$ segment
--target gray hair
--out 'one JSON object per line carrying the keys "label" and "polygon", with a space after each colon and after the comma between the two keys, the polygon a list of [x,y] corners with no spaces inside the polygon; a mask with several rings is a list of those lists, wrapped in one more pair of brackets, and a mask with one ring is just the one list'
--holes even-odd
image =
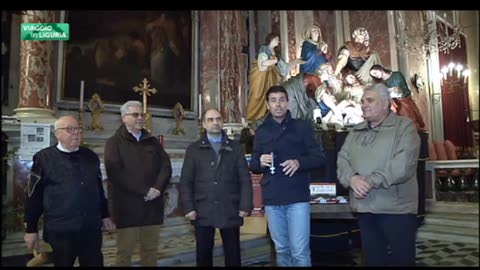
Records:
{"label": "gray hair", "polygon": [[66,115],[59,117],[54,123],[54,130],[58,130],[56,129],[61,128],[59,126],[62,121],[63,123],[63,120],[67,118],[71,118],[77,121],[78,123],[78,119],[75,117],[71,115]]}
{"label": "gray hair", "polygon": [[60,118],[58,119],[54,122],[54,130],[57,130],[59,127],[60,121],[61,119]]}
{"label": "gray hair", "polygon": [[390,96],[390,92],[385,84],[381,83],[374,83],[376,84],[371,84],[367,85],[363,91],[377,91],[380,96],[380,97],[382,100],[390,102],[391,100]]}
{"label": "gray hair", "polygon": [[389,89],[382,83],[377,83],[375,84],[370,84],[365,87],[364,92],[369,91],[376,91],[379,95],[381,99],[381,100],[386,101],[390,104],[391,104],[391,99]]}
{"label": "gray hair", "polygon": [[139,101],[133,100],[129,100],[120,107],[121,116],[123,116],[128,113],[128,109],[131,107],[138,107],[142,108],[142,103]]}

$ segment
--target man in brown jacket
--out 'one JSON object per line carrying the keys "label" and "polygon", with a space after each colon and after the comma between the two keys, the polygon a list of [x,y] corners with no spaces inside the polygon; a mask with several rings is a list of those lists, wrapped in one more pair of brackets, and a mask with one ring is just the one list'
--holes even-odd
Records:
{"label": "man in brown jacket", "polygon": [[112,187],[111,199],[113,204],[113,215],[117,228],[117,247],[116,266],[130,266],[132,253],[137,237],[140,241],[141,266],[156,266],[158,245],[159,225],[163,224],[164,212],[164,192],[172,174],[170,158],[156,138],[142,128],[144,123],[144,116],[142,112],[142,103],[138,101],[127,101],[120,109],[123,123],[113,136],[108,139],[104,150],[106,172]]}
{"label": "man in brown jacket", "polygon": [[223,121],[220,112],[215,109],[210,109],[205,112],[203,120],[203,126],[206,130],[201,138],[190,145],[187,149],[181,175],[181,195],[186,218],[190,219],[195,226],[196,248],[196,256],[197,266],[213,266],[213,256],[214,236],[216,228],[220,229],[225,257],[225,266],[241,266],[240,245],[240,227],[243,223],[243,217],[248,216],[253,207],[252,190],[252,184],[248,167],[241,145],[237,142],[229,139],[223,130]]}

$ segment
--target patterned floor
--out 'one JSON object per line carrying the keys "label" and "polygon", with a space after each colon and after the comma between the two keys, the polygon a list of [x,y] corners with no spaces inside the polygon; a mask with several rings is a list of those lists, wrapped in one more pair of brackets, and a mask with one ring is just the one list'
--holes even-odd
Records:
{"label": "patterned floor", "polygon": [[[433,240],[420,240],[416,242],[417,250],[417,266],[428,267],[479,267],[479,244],[474,244],[456,243]],[[320,258],[315,258],[315,254],[312,255],[312,266],[362,266],[361,261],[361,254],[359,249],[352,251],[353,258],[349,258],[343,254],[326,254]],[[265,267],[270,266],[270,261],[256,261],[244,266]]]}
{"label": "patterned floor", "polygon": [[[444,266],[457,267],[479,267],[479,248],[478,244],[470,244],[446,242],[434,240],[422,240],[417,242],[417,266],[434,267]],[[360,251],[354,249],[351,253],[353,257],[349,257],[345,254],[324,254],[322,257],[317,254],[313,254],[312,262],[313,266],[361,266]],[[194,241],[187,236],[182,236],[169,239],[161,245],[166,249],[159,249],[160,253],[170,253],[187,252],[194,247]],[[21,256],[2,257],[1,266],[25,266],[26,262],[31,258],[31,255],[23,255]],[[264,256],[263,260],[249,260],[244,262],[242,266],[263,267],[270,266],[269,256]],[[105,259],[105,266],[112,266],[115,255],[113,247],[104,249]],[[49,259],[43,266],[53,266],[49,257]],[[138,255],[135,255],[133,260],[138,259]],[[217,258],[220,263],[223,259]]]}
{"label": "patterned floor", "polygon": [[456,243],[444,242],[436,240],[425,240],[417,242],[417,261],[419,266],[460,266],[458,267],[466,266],[468,267],[479,266],[479,245],[477,244]]}

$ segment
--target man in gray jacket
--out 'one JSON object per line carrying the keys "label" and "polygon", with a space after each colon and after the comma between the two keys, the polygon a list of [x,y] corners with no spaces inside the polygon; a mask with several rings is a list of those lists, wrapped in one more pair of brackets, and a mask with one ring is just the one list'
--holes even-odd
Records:
{"label": "man in gray jacket", "polygon": [[[337,176],[342,185],[350,189],[351,206],[353,211],[358,213],[358,218],[362,242],[362,247],[367,259],[367,265],[374,266],[415,266],[415,241],[417,225],[418,188],[417,183],[416,168],[420,145],[420,139],[413,121],[406,117],[399,116],[390,110],[390,98],[388,88],[382,84],[376,84],[365,87],[361,101],[363,114],[366,120],[354,127],[347,137],[338,155],[337,166]],[[387,251],[389,246],[391,254]]]}
{"label": "man in gray jacket", "polygon": [[240,227],[243,223],[243,217],[248,216],[253,207],[252,190],[252,183],[247,163],[241,145],[237,142],[229,139],[223,130],[223,122],[221,113],[215,109],[210,109],[205,112],[203,119],[203,126],[206,130],[200,139],[190,145],[187,149],[182,170],[180,186],[185,215],[195,226],[196,248],[196,256],[197,266],[213,266],[213,256],[214,236],[216,228],[220,229],[225,257],[225,266],[241,266],[240,247]]}

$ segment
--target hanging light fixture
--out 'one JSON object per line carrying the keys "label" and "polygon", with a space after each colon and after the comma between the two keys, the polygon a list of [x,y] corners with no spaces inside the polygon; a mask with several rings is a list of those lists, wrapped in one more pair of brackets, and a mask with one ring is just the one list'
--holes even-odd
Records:
{"label": "hanging light fixture", "polygon": [[[435,53],[440,51],[448,55],[451,49],[452,50],[458,47],[461,48],[461,41],[460,36],[462,28],[459,24],[453,26],[453,31],[449,31],[449,28],[443,23],[435,24],[437,20],[428,20],[422,15],[425,24],[417,29],[413,29],[407,26],[402,12],[398,11],[397,14],[401,35],[396,36],[398,49],[399,49],[424,58],[428,58],[431,53]],[[438,27],[431,27],[433,23]]]}

